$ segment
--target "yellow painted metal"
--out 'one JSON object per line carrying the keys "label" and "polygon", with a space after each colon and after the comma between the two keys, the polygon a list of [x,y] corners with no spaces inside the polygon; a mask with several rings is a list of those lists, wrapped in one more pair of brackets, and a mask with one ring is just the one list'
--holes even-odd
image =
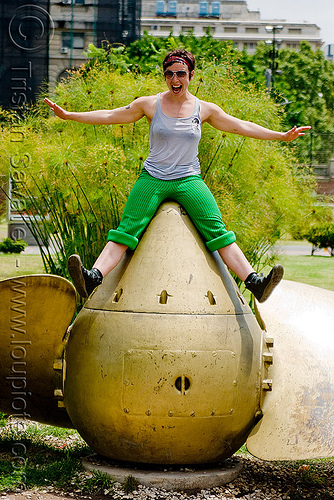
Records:
{"label": "yellow painted metal", "polygon": [[267,460],[288,460],[329,457],[334,455],[334,292],[295,282],[283,281],[267,302],[259,305],[259,311],[268,332],[274,339],[274,350],[273,364],[268,369],[268,374],[272,381],[272,391],[263,393],[262,409],[264,416],[254,429],[247,440],[248,450],[257,457]]}
{"label": "yellow painted metal", "polygon": [[75,290],[71,283],[61,277],[50,275],[33,275],[11,278],[0,282],[0,331],[1,353],[0,380],[0,410],[14,416],[35,420],[49,424],[67,427],[73,427],[65,409],[59,409],[57,399],[54,395],[54,391],[58,390],[57,396],[61,396],[62,380],[62,355],[64,346],[62,340],[75,311],[76,305],[76,295]]}
{"label": "yellow painted metal", "polygon": [[262,356],[263,332],[219,257],[208,252],[199,235],[188,217],[176,203],[167,203],[160,208],[134,253],[127,255],[88,301],[72,326],[65,351],[66,371],[64,390],[65,406],[76,428],[95,451],[110,458],[149,463],[205,463],[229,456],[242,445],[259,415],[260,382],[263,363]]}
{"label": "yellow painted metal", "polygon": [[211,254],[197,232],[190,219],[176,203],[169,202],[159,209],[154,222],[147,229],[144,237],[133,256],[129,255],[123,260],[123,266],[107,277],[105,286],[99,287],[86,304],[86,308],[115,311],[158,312],[165,314],[200,314],[221,315],[250,314],[250,309],[241,296],[234,282],[226,271],[219,256]]}

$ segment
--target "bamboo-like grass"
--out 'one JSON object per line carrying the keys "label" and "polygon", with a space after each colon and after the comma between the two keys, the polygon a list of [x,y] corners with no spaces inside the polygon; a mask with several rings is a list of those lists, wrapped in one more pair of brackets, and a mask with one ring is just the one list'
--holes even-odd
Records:
{"label": "bamboo-like grass", "polygon": [[[149,148],[147,123],[144,119],[134,124],[118,126],[90,126],[70,121],[62,121],[49,115],[41,96],[40,104],[15,125],[23,131],[24,141],[15,144],[10,141],[10,126],[4,129],[0,161],[8,162],[8,157],[24,158],[28,155],[31,160],[24,167],[25,181],[14,185],[14,191],[19,192],[26,204],[25,212],[30,215],[32,230],[41,247],[41,254],[46,272],[67,277],[67,257],[73,253],[79,253],[87,267],[91,266],[104,245],[108,230],[117,227],[129,192],[140,172]],[[277,142],[262,141],[226,134],[204,124],[199,153],[203,177],[215,196],[228,229],[234,230],[241,247],[256,270],[261,270],[268,261],[268,251],[275,243],[281,234],[319,214],[323,210],[315,206],[313,194],[314,180],[298,163],[289,149]],[[52,98],[67,109],[78,111],[124,106],[137,97],[163,91],[165,86],[161,77],[155,73],[143,76],[111,69],[97,64],[88,70],[74,72],[70,79],[59,84]],[[281,119],[276,107],[264,92],[246,87],[229,74],[228,67],[214,62],[202,65],[190,87],[200,99],[215,102],[228,112],[240,118],[250,120],[277,130],[281,128]]]}

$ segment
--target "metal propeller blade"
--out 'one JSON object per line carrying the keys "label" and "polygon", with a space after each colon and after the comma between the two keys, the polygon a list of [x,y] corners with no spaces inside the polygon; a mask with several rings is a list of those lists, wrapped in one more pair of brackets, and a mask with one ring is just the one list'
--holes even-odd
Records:
{"label": "metal propeller blade", "polygon": [[283,281],[267,302],[257,306],[269,336],[274,338],[274,355],[273,364],[268,371],[273,383],[271,392],[266,392],[262,404],[263,417],[253,430],[247,440],[247,448],[253,455],[266,460],[289,460],[328,457],[334,456],[334,292],[308,285],[289,281]]}
{"label": "metal propeller blade", "polygon": [[0,387],[0,410],[19,418],[26,418],[53,425],[68,427],[73,426],[64,408],[59,408],[55,395],[61,396],[62,384],[61,360],[64,346],[62,341],[76,309],[76,291],[70,282],[58,276],[48,275],[33,275],[11,278],[0,282],[0,340],[1,344]]}

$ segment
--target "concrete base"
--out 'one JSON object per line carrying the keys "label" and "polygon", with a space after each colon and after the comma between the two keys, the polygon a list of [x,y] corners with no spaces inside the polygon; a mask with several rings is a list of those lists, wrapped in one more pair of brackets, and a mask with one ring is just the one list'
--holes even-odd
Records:
{"label": "concrete base", "polygon": [[181,467],[175,470],[164,469],[155,468],[148,469],[143,463],[143,469],[140,468],[140,464],[129,467],[125,467],[122,463],[117,464],[116,462],[108,464],[97,456],[92,456],[83,460],[83,466],[86,470],[93,471],[97,471],[107,474],[118,482],[123,484],[130,475],[141,484],[148,487],[158,488],[162,488],[168,491],[195,491],[212,488],[226,484],[234,480],[240,473],[242,469],[242,463],[235,459],[228,459],[218,465],[214,464],[211,469],[209,464],[206,465],[207,468],[192,466],[186,467]]}

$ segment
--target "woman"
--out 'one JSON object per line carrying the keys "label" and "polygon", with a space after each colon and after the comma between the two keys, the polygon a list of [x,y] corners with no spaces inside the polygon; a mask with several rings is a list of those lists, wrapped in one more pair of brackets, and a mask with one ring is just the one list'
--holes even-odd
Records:
{"label": "woman", "polygon": [[266,300],[283,275],[283,268],[279,264],[274,267],[266,278],[258,276],[238,246],[233,232],[226,229],[216,202],[200,175],[200,166],[197,156],[202,124],[206,122],[219,130],[257,139],[291,141],[302,135],[309,127],[295,127],[287,132],[276,132],[253,123],[241,120],[227,114],[216,104],[199,100],[188,91],[189,82],[194,78],[195,61],[192,54],[184,50],[174,50],[165,57],[163,64],[165,79],[168,90],[158,95],[141,97],[125,107],[109,110],[102,110],[86,112],[68,112],[46,98],[45,101],[59,118],[90,124],[124,124],[138,121],[145,116],[149,123],[150,151],[142,172],[129,195],[120,224],[117,229],[109,231],[106,245],[91,270],[85,270],[78,255],[71,255],[68,262],[69,273],[79,294],[83,297],[88,297],[96,287],[102,283],[103,278],[117,265],[127,248],[135,249],[141,234],[153,216],[160,203],[166,198],[171,198],[179,202],[186,210],[205,240],[210,251],[217,250],[225,263],[244,283],[260,302]]}

